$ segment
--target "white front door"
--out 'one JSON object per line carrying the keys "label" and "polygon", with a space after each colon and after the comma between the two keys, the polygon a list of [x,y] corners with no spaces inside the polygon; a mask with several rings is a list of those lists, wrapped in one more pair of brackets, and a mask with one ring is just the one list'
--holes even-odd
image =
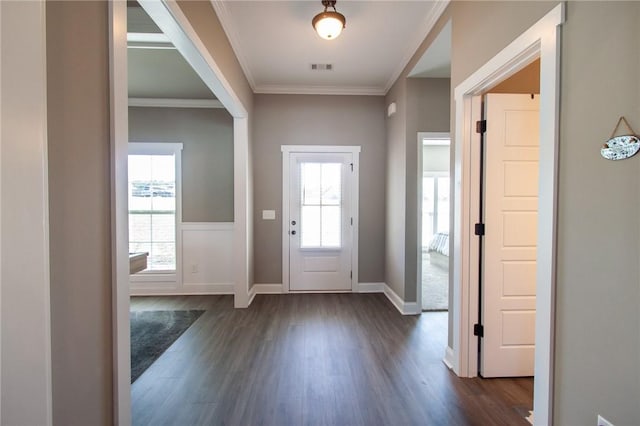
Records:
{"label": "white front door", "polygon": [[485,224],[482,299],[482,311],[484,336],[481,340],[481,363],[480,372],[483,377],[533,376],[534,370],[536,283],[536,259],[538,191],[539,131],[539,96],[506,94],[490,94],[485,97],[485,117],[487,121],[485,140],[484,220]]}
{"label": "white front door", "polygon": [[283,225],[288,229],[289,247],[289,291],[346,291],[352,289],[352,252],[353,224],[352,199],[354,195],[353,152],[320,152],[289,152],[289,209],[288,222]]}

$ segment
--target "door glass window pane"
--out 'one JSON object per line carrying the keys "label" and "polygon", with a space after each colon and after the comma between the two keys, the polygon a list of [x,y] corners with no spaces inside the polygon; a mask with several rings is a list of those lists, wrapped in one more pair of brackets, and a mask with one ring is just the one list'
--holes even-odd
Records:
{"label": "door glass window pane", "polygon": [[339,206],[341,203],[341,164],[337,163],[326,163],[322,165],[322,205],[332,205]]}
{"label": "door glass window pane", "polygon": [[300,225],[301,235],[301,247],[306,248],[338,248],[341,244],[342,218],[342,163],[300,163],[301,211]]}
{"label": "door glass window pane", "polygon": [[321,245],[321,227],[319,227],[321,215],[321,206],[302,206],[301,219],[301,247],[317,247]]}
{"label": "door glass window pane", "polygon": [[303,183],[302,188],[302,205],[319,205],[321,196],[321,163],[301,163],[301,178]]}
{"label": "door glass window pane", "polygon": [[174,271],[176,267],[176,196],[175,155],[128,155],[129,189],[128,193],[129,203],[129,252],[149,252],[148,262],[148,271]]}
{"label": "door glass window pane", "polygon": [[322,220],[321,224],[322,234],[322,247],[340,247],[340,232],[341,226],[340,222],[341,216],[340,212],[341,208],[340,206],[322,206]]}

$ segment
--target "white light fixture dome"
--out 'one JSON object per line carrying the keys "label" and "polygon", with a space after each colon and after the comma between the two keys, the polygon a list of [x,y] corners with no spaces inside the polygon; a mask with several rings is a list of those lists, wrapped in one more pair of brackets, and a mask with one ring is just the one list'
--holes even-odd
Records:
{"label": "white light fixture dome", "polygon": [[[320,37],[324,39],[331,40],[337,38],[345,27],[346,20],[344,16],[336,11],[335,4],[337,0],[322,0],[322,3],[325,8],[325,10],[314,17],[312,21],[312,25]],[[334,11],[327,11],[328,7],[333,7]]]}

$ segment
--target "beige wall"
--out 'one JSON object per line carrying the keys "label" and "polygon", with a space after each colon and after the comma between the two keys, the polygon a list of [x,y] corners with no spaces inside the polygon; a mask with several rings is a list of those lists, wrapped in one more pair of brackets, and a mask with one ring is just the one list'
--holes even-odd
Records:
{"label": "beige wall", "polygon": [[182,222],[232,222],[234,213],[233,208],[233,119],[225,109],[177,108],[153,108],[129,107],[129,142],[166,142],[183,143],[182,160]]}
{"label": "beige wall", "polygon": [[[256,160],[254,168],[255,208],[254,212],[255,246],[255,283],[282,283],[282,160],[281,145],[358,145],[362,147],[360,155],[359,266],[359,282],[384,282],[384,231],[385,180],[384,106],[382,97],[368,96],[286,95],[255,95],[255,118],[253,155]],[[262,220],[261,211],[266,210],[276,210],[276,221]]]}
{"label": "beige wall", "polygon": [[107,3],[102,1],[72,2],[48,2],[46,6],[47,22],[48,130],[50,227],[50,247],[53,397],[53,425],[112,425],[112,383],[110,183],[108,14]]}

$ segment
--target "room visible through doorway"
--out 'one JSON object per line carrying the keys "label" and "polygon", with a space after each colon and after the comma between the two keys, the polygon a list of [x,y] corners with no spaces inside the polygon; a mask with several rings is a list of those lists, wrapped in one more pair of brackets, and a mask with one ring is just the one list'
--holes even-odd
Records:
{"label": "room visible through doorway", "polygon": [[422,248],[421,252],[422,272],[421,276],[422,284],[422,311],[447,311],[449,303],[449,224],[450,202],[450,140],[448,134],[434,134],[420,133],[419,137],[423,155],[422,168]]}

